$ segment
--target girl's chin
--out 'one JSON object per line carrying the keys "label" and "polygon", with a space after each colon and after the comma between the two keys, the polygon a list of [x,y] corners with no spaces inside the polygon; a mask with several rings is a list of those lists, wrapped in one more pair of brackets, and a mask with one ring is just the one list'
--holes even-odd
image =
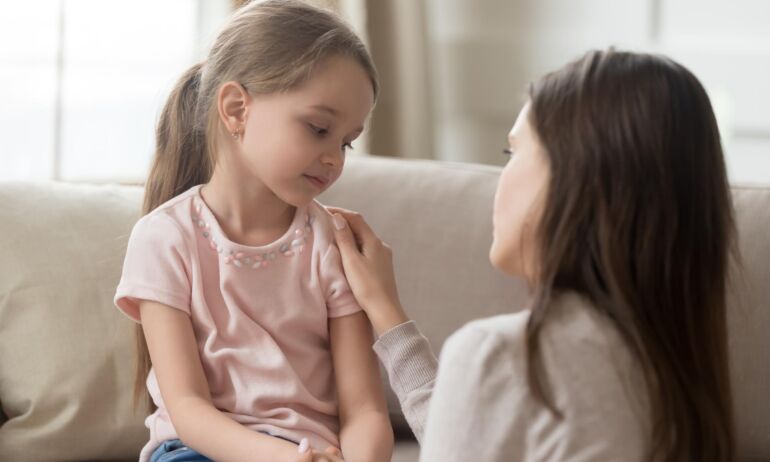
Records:
{"label": "girl's chin", "polygon": [[290,205],[298,208],[303,207],[311,203],[318,195],[315,191],[303,190],[294,190],[292,191],[285,191],[282,193],[276,193],[276,195],[284,202]]}

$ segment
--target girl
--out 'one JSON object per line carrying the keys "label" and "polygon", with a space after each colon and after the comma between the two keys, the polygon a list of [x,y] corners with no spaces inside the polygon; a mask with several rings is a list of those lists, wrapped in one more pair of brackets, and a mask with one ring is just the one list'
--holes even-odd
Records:
{"label": "girl", "polygon": [[[314,199],[340,176],[347,150],[361,131],[377,94],[377,77],[370,58],[358,37],[335,16],[299,2],[278,0],[248,4],[238,11],[216,40],[206,60],[187,71],[169,97],[158,124],[156,157],[146,187],[144,217],[133,227],[115,303],[123,312],[141,324],[139,341],[142,363],[136,388],[145,380],[156,409],[145,421],[151,435],[140,460],[290,461],[327,459],[315,450],[341,451],[347,461],[390,461],[393,439],[372,344],[371,328],[349,289],[333,237],[330,215]],[[299,457],[309,444],[313,450]]]}
{"label": "girl", "polygon": [[593,52],[536,82],[509,136],[511,158],[500,176],[494,207],[494,239],[490,253],[491,264],[510,275],[526,278],[531,288],[531,299],[525,311],[472,322],[453,335],[445,344],[438,367],[426,341],[402,311],[394,280],[390,252],[358,215],[336,210],[337,239],[351,287],[380,336],[375,346],[422,447],[421,461],[597,460],[728,461],[734,458],[733,420],[727,357],[725,286],[734,233],[731,200],[717,125],[707,95],[697,79],[681,65],[663,57],[611,51]]}

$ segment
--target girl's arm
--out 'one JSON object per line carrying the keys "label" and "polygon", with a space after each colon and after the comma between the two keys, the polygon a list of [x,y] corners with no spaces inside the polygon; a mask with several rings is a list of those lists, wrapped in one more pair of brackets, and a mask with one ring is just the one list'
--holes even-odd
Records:
{"label": "girl's arm", "polygon": [[374,348],[386,369],[391,387],[397,395],[407,421],[417,439],[421,442],[437,370],[437,361],[428,341],[419,331],[414,323],[409,320],[400,304],[394,275],[391,250],[371,229],[361,215],[340,208],[328,208],[334,214],[335,236],[348,282],[357,300],[367,314],[379,338]]}
{"label": "girl's arm", "polygon": [[143,301],[139,304],[143,330],[164,403],[180,439],[188,446],[212,459],[220,462],[237,461],[294,461],[300,459],[297,446],[283,440],[258,433],[248,429],[230,418],[213,406],[207,381],[201,363],[191,322],[188,315],[179,310],[156,302]]}
{"label": "girl's arm", "polygon": [[337,389],[341,430],[340,441],[343,458],[346,462],[387,462],[391,460],[394,439],[377,362],[372,352],[373,339],[369,322],[364,311],[349,315],[330,319],[330,337]]}

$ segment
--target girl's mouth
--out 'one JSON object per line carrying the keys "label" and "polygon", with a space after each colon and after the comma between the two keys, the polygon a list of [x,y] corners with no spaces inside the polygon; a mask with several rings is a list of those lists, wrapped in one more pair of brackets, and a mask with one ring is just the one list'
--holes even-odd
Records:
{"label": "girl's mouth", "polygon": [[321,190],[325,189],[329,182],[329,180],[324,178],[318,177],[313,176],[305,174],[306,175],[303,175],[309,182],[317,188]]}

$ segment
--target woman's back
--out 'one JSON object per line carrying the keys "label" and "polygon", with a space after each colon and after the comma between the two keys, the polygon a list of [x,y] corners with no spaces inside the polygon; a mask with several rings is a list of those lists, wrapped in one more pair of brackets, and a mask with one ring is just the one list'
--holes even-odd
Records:
{"label": "woman's back", "polygon": [[[471,322],[449,338],[441,354],[438,377],[433,394],[422,452],[422,460],[576,460],[647,460],[649,456],[650,420],[646,386],[640,365],[610,319],[601,314],[584,297],[569,292],[554,299],[549,308],[551,313],[540,335],[543,373],[552,402],[562,415],[561,419],[531,395],[527,382],[526,333],[530,310]],[[453,440],[452,450],[444,443]]]}

